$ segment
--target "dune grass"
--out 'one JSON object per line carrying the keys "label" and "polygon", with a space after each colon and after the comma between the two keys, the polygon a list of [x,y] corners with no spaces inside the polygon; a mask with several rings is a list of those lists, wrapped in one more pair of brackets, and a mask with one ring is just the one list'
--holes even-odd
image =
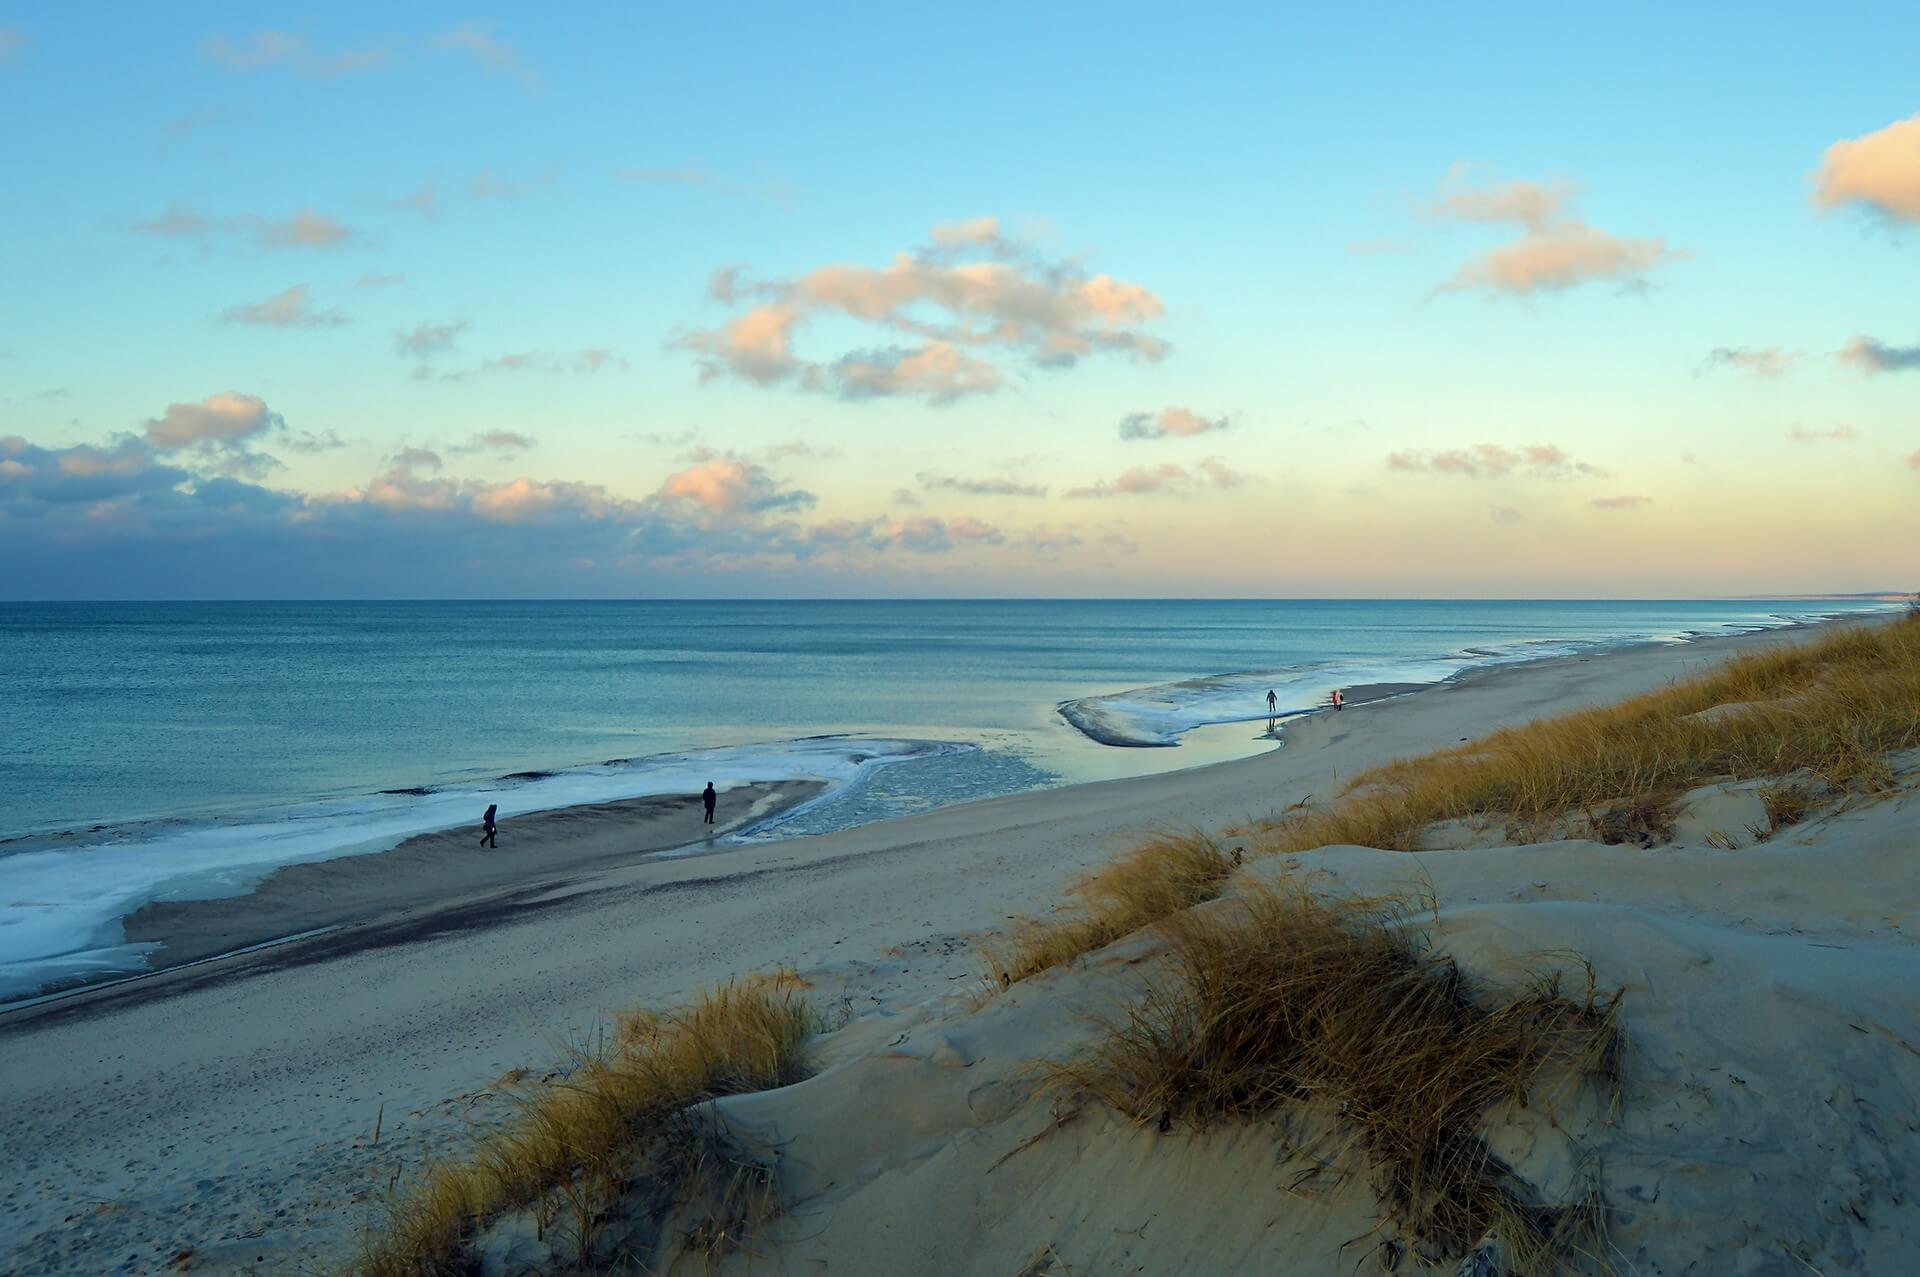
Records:
{"label": "dune grass", "polygon": [[1548,1075],[1595,1086],[1610,1104],[1618,1098],[1620,1043],[1615,1000],[1591,986],[1569,997],[1555,976],[1513,990],[1472,989],[1449,958],[1431,952],[1403,900],[1323,901],[1294,886],[1258,890],[1166,922],[1172,972],[1088,1056],[1058,1068],[1055,1082],[1110,1105],[1142,1124],[1206,1126],[1218,1119],[1278,1112],[1328,1118],[1342,1147],[1316,1162],[1337,1168],[1367,1166],[1374,1193],[1392,1225],[1377,1242],[1390,1270],[1407,1251],[1430,1263],[1458,1261],[1490,1233],[1497,1234],[1502,1270],[1528,1277],[1574,1270],[1588,1259],[1604,1260],[1604,1211],[1592,1193],[1570,1203],[1544,1204],[1490,1151],[1480,1131],[1490,1108],[1503,1102],[1538,1105]]}
{"label": "dune grass", "polygon": [[[756,1178],[749,1162],[726,1155],[696,1120],[693,1107],[715,1097],[788,1085],[805,1075],[805,1040],[820,1026],[791,971],[729,983],[675,1012],[632,1012],[620,1018],[611,1043],[600,1052],[578,1054],[569,1076],[530,1095],[518,1120],[479,1141],[469,1158],[430,1165],[413,1186],[390,1201],[385,1221],[371,1231],[354,1271],[360,1277],[450,1277],[470,1271],[467,1244],[477,1229],[509,1209],[531,1208],[545,1230],[570,1215],[582,1255],[591,1250],[594,1222],[644,1174],[689,1192],[713,1173],[724,1173],[717,1200],[733,1215]],[[716,1218],[698,1225],[687,1241],[710,1249],[735,1239],[740,1221]]]}
{"label": "dune grass", "polygon": [[[1502,730],[1482,740],[1415,759],[1398,761],[1360,775],[1334,805],[1280,817],[1267,825],[1255,843],[1257,852],[1295,852],[1336,843],[1415,851],[1424,828],[1448,820],[1502,821],[1521,840],[1561,830],[1613,841],[1659,842],[1677,796],[1707,782],[1801,775],[1829,790],[1881,790],[1892,784],[1887,754],[1920,746],[1920,613],[1911,612],[1890,623],[1849,629],[1809,643],[1736,657],[1716,671],[1622,702]],[[1797,818],[1789,801],[1770,802],[1770,815]]]}
{"label": "dune grass", "polygon": [[1235,854],[1222,849],[1213,838],[1197,834],[1155,835],[1136,850],[1082,880],[1071,892],[1077,906],[1060,917],[1023,921],[1004,937],[981,944],[988,993],[1106,945],[1151,923],[1213,898],[1236,867]]}

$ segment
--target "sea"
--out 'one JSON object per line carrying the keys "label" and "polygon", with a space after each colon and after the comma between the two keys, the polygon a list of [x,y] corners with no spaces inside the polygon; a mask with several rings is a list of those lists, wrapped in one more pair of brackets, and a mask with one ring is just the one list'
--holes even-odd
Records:
{"label": "sea", "polygon": [[1274,690],[1283,716],[1321,707],[1334,687],[1439,681],[1478,667],[1634,643],[1672,643],[1888,607],[1868,600],[1410,601],[913,600],[779,601],[0,603],[0,1002],[48,987],[139,971],[147,953],[123,937],[119,919],[149,900],[241,895],[278,866],[345,855],[377,855],[416,833],[474,823],[490,802],[504,817],[567,805],[796,777],[825,782],[820,797],[735,836],[741,842],[826,832],[966,800],[1203,764],[1284,746],[1268,728],[1265,693]]}

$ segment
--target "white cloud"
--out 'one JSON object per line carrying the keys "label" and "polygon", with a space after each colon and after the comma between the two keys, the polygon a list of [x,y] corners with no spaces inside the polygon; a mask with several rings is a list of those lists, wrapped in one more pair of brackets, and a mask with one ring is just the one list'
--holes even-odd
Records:
{"label": "white cloud", "polygon": [[1043,485],[1022,483],[1015,480],[1002,478],[962,478],[921,471],[915,478],[922,488],[931,491],[948,491],[971,495],[1013,496],[1038,498],[1046,496],[1047,488]]}
{"label": "white cloud", "polygon": [[470,327],[469,321],[456,320],[442,322],[420,321],[409,331],[398,331],[394,334],[396,350],[405,357],[425,359],[452,349],[459,336]]}

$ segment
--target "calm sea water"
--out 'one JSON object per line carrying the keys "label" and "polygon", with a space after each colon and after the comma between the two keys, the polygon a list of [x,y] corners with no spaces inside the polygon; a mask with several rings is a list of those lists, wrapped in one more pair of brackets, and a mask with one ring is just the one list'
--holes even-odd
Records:
{"label": "calm sea water", "polygon": [[[760,836],[834,828],[955,800],[1210,760],[1263,749],[1265,689],[1275,687],[1285,709],[1311,708],[1336,684],[1439,679],[1470,665],[1571,651],[1585,645],[1719,633],[1871,605],[1826,602],[778,601],[772,602],[0,604],[0,759],[0,997],[40,981],[137,962],[119,939],[117,917],[151,897],[241,892],[277,864],[390,846],[413,831],[471,822],[489,800],[511,813],[567,803],[798,775],[831,781],[828,797]],[[1069,700],[1113,739],[1182,744],[1180,749],[1115,749],[1074,730],[1056,709]],[[1258,718],[1256,727],[1193,729]]]}

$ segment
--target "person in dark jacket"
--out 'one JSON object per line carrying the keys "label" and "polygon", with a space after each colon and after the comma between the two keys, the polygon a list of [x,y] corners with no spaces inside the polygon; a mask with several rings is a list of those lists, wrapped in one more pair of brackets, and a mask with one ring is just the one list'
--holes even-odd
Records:
{"label": "person in dark jacket", "polygon": [[496,835],[497,831],[496,820],[497,804],[490,804],[486,810],[483,819],[483,834],[479,845],[497,848]]}
{"label": "person in dark jacket", "polygon": [[704,807],[704,823],[710,824],[714,822],[714,818],[717,799],[717,794],[711,780],[706,785],[702,795],[702,800]]}

